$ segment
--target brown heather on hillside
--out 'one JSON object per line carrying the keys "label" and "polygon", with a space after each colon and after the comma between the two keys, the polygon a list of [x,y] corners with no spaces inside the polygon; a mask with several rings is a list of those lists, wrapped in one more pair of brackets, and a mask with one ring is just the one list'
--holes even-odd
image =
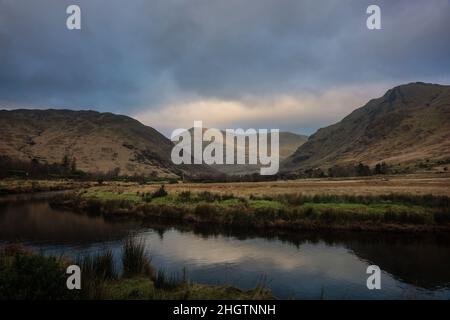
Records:
{"label": "brown heather on hillside", "polygon": [[61,163],[63,157],[67,156],[71,159],[75,158],[77,169],[90,173],[116,171],[120,170],[120,175],[140,175],[166,177],[179,176],[183,173],[191,175],[206,174],[215,174],[213,170],[206,166],[174,166],[170,158],[173,142],[154,129],[144,125],[138,121],[126,116],[90,111],[50,110],[14,110],[10,111],[0,110],[0,156],[15,160],[29,161],[35,159],[44,164]]}
{"label": "brown heather on hillside", "polygon": [[450,163],[450,86],[420,83],[412,83],[394,88],[388,91],[380,98],[371,100],[364,106],[354,111],[340,122],[319,130],[289,158],[282,165],[282,171],[292,171],[317,168],[326,169],[335,165],[341,165],[356,164],[360,162],[372,166],[383,161],[394,166],[414,166],[422,163],[437,164]]}

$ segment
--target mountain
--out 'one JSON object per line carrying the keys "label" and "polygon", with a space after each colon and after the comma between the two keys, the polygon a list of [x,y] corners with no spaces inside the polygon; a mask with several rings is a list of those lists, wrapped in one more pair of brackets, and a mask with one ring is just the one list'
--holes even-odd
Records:
{"label": "mountain", "polygon": [[194,176],[216,174],[210,167],[201,165],[181,166],[175,166],[172,162],[170,156],[173,145],[171,141],[156,130],[143,124],[136,120],[126,116],[90,111],[50,110],[0,110],[0,156],[13,160],[28,161],[34,159],[45,164],[61,163],[63,158],[76,159],[76,168],[89,173],[119,171],[121,175],[151,175],[163,177],[178,176],[185,174]]}
{"label": "mountain", "polygon": [[280,161],[287,159],[290,156],[302,145],[308,140],[308,136],[304,135],[301,135],[289,132],[280,132],[279,140],[280,146],[279,153],[280,157]]}
{"label": "mountain", "polygon": [[[301,145],[307,141],[308,137],[304,135],[301,135],[289,132],[279,132],[279,152],[280,162],[284,160],[294,153]],[[261,165],[255,165],[245,164],[241,165],[235,164],[225,164],[221,165],[211,165],[212,168],[222,173],[229,175],[244,175],[248,174],[259,173]],[[226,132],[221,130],[224,141],[224,159],[226,152],[226,145],[233,142],[228,142],[225,137],[226,137]],[[191,144],[193,149],[193,137],[194,128],[190,128],[189,131],[192,138]],[[248,162],[248,153],[249,155],[248,145],[246,145],[244,152]],[[209,144],[209,142],[203,142],[203,148]],[[237,147],[235,144],[235,153],[238,151]],[[203,128],[203,134],[205,131],[209,128]],[[270,139],[268,148],[270,152]]]}
{"label": "mountain", "polygon": [[371,100],[364,106],[354,111],[340,122],[319,130],[291,156],[282,163],[282,171],[294,171],[302,169],[325,168],[335,165],[355,164],[361,162],[371,166],[383,161],[390,165],[415,164],[425,161],[439,161],[450,162],[450,86],[421,83],[412,83],[390,89],[380,98]]}

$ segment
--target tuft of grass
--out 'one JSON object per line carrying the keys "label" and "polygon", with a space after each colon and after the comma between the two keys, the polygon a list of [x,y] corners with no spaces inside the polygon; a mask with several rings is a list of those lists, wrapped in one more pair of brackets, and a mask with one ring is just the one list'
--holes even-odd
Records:
{"label": "tuft of grass", "polygon": [[87,255],[77,258],[76,264],[80,267],[82,274],[81,280],[82,284],[82,297],[89,299],[100,299],[104,294],[106,282],[112,280],[117,279],[118,275],[115,270],[114,261],[114,257],[112,251],[108,249],[105,252],[94,255]]}
{"label": "tuft of grass", "polygon": [[205,191],[198,193],[196,199],[197,197],[197,201],[202,201],[211,203],[216,201],[220,201],[221,200],[221,196],[218,194],[212,193],[208,191]]}
{"label": "tuft of grass", "polygon": [[145,250],[145,245],[143,239],[137,240],[130,236],[124,240],[122,257],[123,273],[123,277],[132,277],[140,275],[153,275],[153,270],[151,266],[150,260],[147,256]]}
{"label": "tuft of grass", "polygon": [[182,191],[182,192],[178,194],[178,200],[182,202],[187,202],[191,201],[191,192],[189,191]]}
{"label": "tuft of grass", "polygon": [[94,279],[94,278],[106,280],[117,279],[118,275],[115,269],[114,260],[114,256],[111,250],[107,249],[106,251],[95,255],[87,255],[77,258],[77,265],[79,265],[82,271],[84,277],[88,279]]}
{"label": "tuft of grass", "polygon": [[154,285],[156,289],[171,290],[177,288],[186,283],[186,279],[181,278],[181,280],[177,274],[172,274],[171,276],[167,276],[166,272],[162,269],[159,269],[157,273],[156,277],[154,281]]}

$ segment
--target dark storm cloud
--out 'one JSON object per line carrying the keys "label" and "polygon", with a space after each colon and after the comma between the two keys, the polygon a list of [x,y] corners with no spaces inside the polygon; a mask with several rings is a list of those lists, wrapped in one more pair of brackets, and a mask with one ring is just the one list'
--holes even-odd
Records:
{"label": "dark storm cloud", "polygon": [[[430,81],[450,78],[450,54],[450,3],[445,0],[419,1],[311,0],[74,0],[0,0],[0,106],[17,106],[90,108],[133,114],[191,97],[210,99],[228,99],[237,100],[247,96],[266,96],[304,92],[320,92],[329,88],[376,83],[397,83],[405,81]],[[77,3],[82,9],[82,31],[70,31],[65,28],[66,6]],[[369,4],[381,5],[383,31],[370,31],[365,27],[366,9]]]}

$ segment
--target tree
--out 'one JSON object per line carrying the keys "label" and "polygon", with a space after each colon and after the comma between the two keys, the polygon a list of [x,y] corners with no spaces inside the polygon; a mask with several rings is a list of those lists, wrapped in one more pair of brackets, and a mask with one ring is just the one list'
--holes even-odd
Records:
{"label": "tree", "polygon": [[34,158],[32,158],[30,164],[30,168],[29,170],[31,175],[34,176],[39,173],[40,170],[39,169],[40,165],[38,159]]}
{"label": "tree", "polygon": [[374,174],[378,175],[381,174],[387,174],[389,172],[389,168],[387,164],[384,162],[380,163],[377,163],[374,169]]}
{"label": "tree", "polygon": [[359,163],[359,165],[357,167],[357,175],[360,176],[369,176],[371,175],[371,171],[369,167],[369,166],[362,164],[364,163]]}
{"label": "tree", "polygon": [[73,173],[75,173],[77,170],[76,158],[75,157],[72,159],[71,166],[71,170],[69,170]]}
{"label": "tree", "polygon": [[70,165],[70,161],[68,156],[66,155],[64,155],[62,160],[62,164],[61,164],[63,169],[67,171],[69,169]]}

